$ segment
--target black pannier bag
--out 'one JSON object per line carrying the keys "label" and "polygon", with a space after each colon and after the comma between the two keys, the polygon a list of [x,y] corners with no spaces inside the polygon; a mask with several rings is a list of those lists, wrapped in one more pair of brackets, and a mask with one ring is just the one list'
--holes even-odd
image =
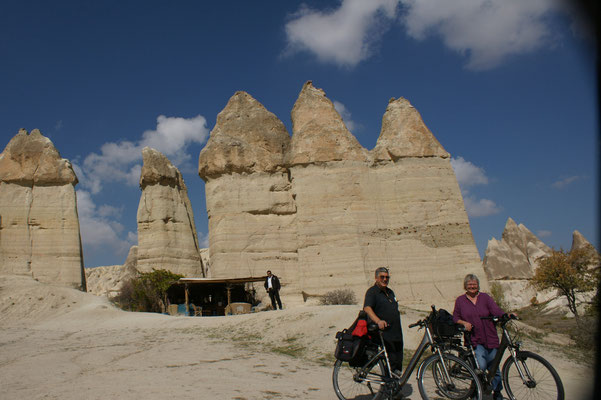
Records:
{"label": "black pannier bag", "polygon": [[336,333],[337,344],[334,355],[336,359],[347,362],[352,366],[359,366],[366,362],[365,357],[365,350],[367,339],[367,335],[359,336],[352,334],[357,332],[356,328],[361,320],[365,325],[367,317],[364,311],[361,311],[356,319],[348,329],[344,329]]}
{"label": "black pannier bag", "polygon": [[460,333],[459,325],[454,322],[451,314],[447,311],[443,309],[438,309],[437,314],[432,323],[432,330],[435,336],[440,337],[452,337]]}
{"label": "black pannier bag", "polygon": [[344,331],[337,332],[336,339],[338,340],[335,352],[335,358],[339,360],[349,362],[356,358],[359,354],[361,346],[361,338],[353,335],[346,329],[342,330]]}

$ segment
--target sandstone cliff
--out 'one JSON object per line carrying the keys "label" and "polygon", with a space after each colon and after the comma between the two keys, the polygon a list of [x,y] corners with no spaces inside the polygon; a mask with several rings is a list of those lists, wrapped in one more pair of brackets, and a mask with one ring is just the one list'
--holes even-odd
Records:
{"label": "sandstone cliff", "polygon": [[[390,102],[383,119],[382,133],[375,149],[368,153],[347,129],[325,93],[308,82],[302,89],[292,111],[293,134],[288,146],[284,145],[287,135],[280,121],[246,93],[237,92],[219,116],[208,143],[199,156],[199,175],[205,180],[212,276],[234,276],[263,275],[268,268],[280,276],[288,303],[300,300],[300,293],[319,294],[338,288],[351,288],[361,301],[366,288],[373,283],[373,271],[377,266],[390,266],[398,299],[406,303],[451,302],[460,291],[463,277],[468,272],[483,273],[482,266],[474,243],[458,185],[448,155],[424,124],[416,110],[404,99]],[[276,128],[283,145],[273,146],[256,159],[239,158],[238,154],[259,154],[255,147],[265,148]],[[229,159],[230,148],[243,148]],[[256,115],[270,115],[269,120]]]}
{"label": "sandstone cliff", "polygon": [[165,156],[156,150],[147,147],[143,148],[143,164],[140,180],[140,185],[142,192],[137,214],[138,228],[137,271],[148,272],[153,269],[167,269],[173,272],[189,277],[203,277],[204,273],[199,251],[197,235],[191,206],[187,193],[187,189],[180,172]]}
{"label": "sandstone cliff", "polygon": [[43,282],[54,283],[85,289],[85,279],[75,189],[77,179],[69,161],[62,158],[50,140],[36,129],[29,133],[22,129],[8,144],[0,156],[0,273],[29,275]]}

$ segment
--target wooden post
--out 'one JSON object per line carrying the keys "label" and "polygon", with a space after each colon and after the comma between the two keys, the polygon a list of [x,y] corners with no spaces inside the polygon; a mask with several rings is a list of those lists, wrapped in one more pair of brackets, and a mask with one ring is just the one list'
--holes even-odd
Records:
{"label": "wooden post", "polygon": [[185,297],[186,313],[187,317],[189,314],[189,296],[188,285],[186,282],[185,287]]}
{"label": "wooden post", "polygon": [[230,304],[231,302],[231,284],[226,284],[227,296],[227,302],[226,306]]}

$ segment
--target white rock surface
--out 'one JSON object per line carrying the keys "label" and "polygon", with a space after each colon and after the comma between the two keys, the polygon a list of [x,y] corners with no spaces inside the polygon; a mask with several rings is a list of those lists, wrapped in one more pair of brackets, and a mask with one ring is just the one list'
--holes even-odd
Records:
{"label": "white rock surface", "polygon": [[[210,140],[199,158],[199,175],[205,180],[212,276],[258,276],[270,269],[282,279],[284,303],[302,302],[301,291],[313,295],[341,288],[351,288],[361,302],[367,287],[373,283],[373,274],[376,267],[389,265],[393,277],[392,286],[404,304],[450,304],[462,289],[462,280],[466,273],[483,274],[482,265],[474,243],[458,184],[446,152],[423,123],[417,111],[404,99],[390,103],[385,116],[380,140],[372,153],[364,149],[347,129],[325,93],[308,82],[304,86],[292,111],[293,135],[288,147],[281,131],[281,122],[270,119],[270,126],[260,130],[255,125],[263,122],[254,116],[269,112],[255,100],[247,100],[242,108],[236,98],[253,99],[237,92],[219,116]],[[233,161],[227,160],[228,149],[244,143],[244,154],[259,154],[251,149],[263,142],[261,135],[272,131],[279,128],[282,145],[272,147],[277,154],[264,154],[267,159],[240,162],[237,154]],[[277,164],[282,149],[287,149],[282,162]],[[221,169],[217,168],[214,159],[220,160]],[[224,129],[224,124],[237,129]]]}
{"label": "white rock surface", "polygon": [[[530,281],[539,265],[537,259],[540,257],[550,255],[552,250],[522,224],[517,225],[512,218],[508,218],[501,241],[494,238],[490,239],[482,264],[491,285],[496,283],[501,286],[506,302],[512,309],[516,309],[528,306],[533,302],[542,303],[552,300],[547,306],[547,310],[555,312],[559,311],[568,315],[572,316],[565,306],[566,302],[560,299],[556,290],[537,291],[530,285]],[[591,244],[578,231],[574,231],[571,250],[584,247]]]}
{"label": "white rock surface", "polygon": [[524,279],[530,279],[538,265],[536,260],[540,257],[550,254],[551,249],[522,224],[517,225],[513,219],[508,218],[505,228],[503,232],[501,242],[492,237],[488,244],[483,261],[483,266],[489,280]]}
{"label": "white rock surface", "polygon": [[29,275],[40,281],[85,289],[85,278],[75,192],[74,187],[77,183],[77,179],[69,161],[62,158],[51,141],[36,129],[29,133],[22,129],[8,144],[0,156],[0,273],[24,275]]}
{"label": "white rock surface", "polygon": [[121,289],[125,281],[134,277],[139,273],[136,268],[137,258],[137,245],[131,247],[124,265],[104,266],[86,269],[87,287],[88,292],[98,296],[114,297]]}
{"label": "white rock surface", "polygon": [[189,277],[203,277],[204,273],[199,251],[197,235],[191,206],[187,193],[187,188],[180,173],[163,154],[154,149],[146,147],[142,150],[144,163],[141,174],[140,185],[142,192],[137,214],[138,228],[137,270],[144,272],[149,272],[153,269],[165,269]]}

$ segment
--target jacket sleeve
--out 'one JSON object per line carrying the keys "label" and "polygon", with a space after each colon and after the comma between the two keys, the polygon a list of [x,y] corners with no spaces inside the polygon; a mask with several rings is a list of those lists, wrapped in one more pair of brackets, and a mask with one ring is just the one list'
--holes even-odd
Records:
{"label": "jacket sleeve", "polygon": [[460,297],[458,297],[455,302],[455,304],[453,312],[453,322],[457,323],[459,321],[458,320],[462,319],[463,320],[461,313]]}
{"label": "jacket sleeve", "polygon": [[496,303],[492,297],[487,294],[486,293],[488,307],[490,314],[499,317],[505,313]]}

